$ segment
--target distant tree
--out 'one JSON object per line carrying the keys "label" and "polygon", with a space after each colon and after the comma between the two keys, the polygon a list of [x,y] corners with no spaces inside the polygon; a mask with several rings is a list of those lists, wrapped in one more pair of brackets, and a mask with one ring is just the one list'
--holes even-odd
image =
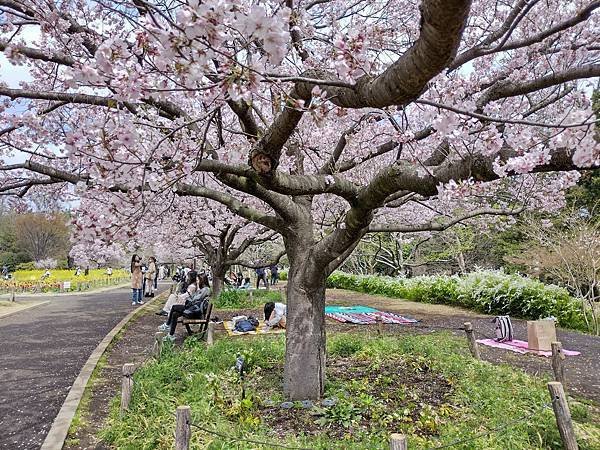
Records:
{"label": "distant tree", "polygon": [[7,265],[10,269],[14,269],[18,264],[28,261],[28,256],[18,247],[15,229],[15,216],[7,213],[3,214],[0,214],[0,266]]}
{"label": "distant tree", "polygon": [[28,256],[31,261],[39,261],[47,258],[58,257],[63,260],[68,251],[69,243],[69,231],[66,222],[65,216],[61,214],[56,214],[50,215],[33,213],[19,214],[15,219],[14,223],[17,247],[23,250]]}
{"label": "distant tree", "polygon": [[514,262],[523,266],[530,275],[538,277],[542,280],[552,282],[566,286],[573,295],[582,299],[584,315],[589,328],[596,334],[600,334],[600,324],[598,304],[600,300],[600,224],[597,220],[593,220],[595,211],[600,207],[600,203],[596,202],[597,208],[593,208],[589,214],[581,214],[581,210],[573,209],[557,218],[552,223],[549,219],[541,220],[534,219],[527,222],[526,233],[529,239],[527,249],[521,254],[512,258]]}

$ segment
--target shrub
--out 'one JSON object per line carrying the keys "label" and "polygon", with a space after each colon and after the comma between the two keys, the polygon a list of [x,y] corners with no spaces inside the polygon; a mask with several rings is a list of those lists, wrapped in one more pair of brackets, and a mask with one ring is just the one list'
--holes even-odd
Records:
{"label": "shrub", "polygon": [[16,266],[15,270],[18,271],[29,271],[34,270],[36,269],[35,264],[34,262],[28,262],[24,263],[21,263]]}
{"label": "shrub", "polygon": [[570,296],[566,289],[552,285],[546,285],[538,281],[523,277],[517,274],[507,274],[501,271],[480,271],[461,276],[426,276],[404,279],[387,277],[354,275],[342,272],[335,272],[328,278],[327,287],[338,288],[427,303],[444,304],[464,307],[488,314],[506,314],[521,318],[534,320],[551,316],[556,318],[560,326],[587,331],[582,311],[583,303]]}

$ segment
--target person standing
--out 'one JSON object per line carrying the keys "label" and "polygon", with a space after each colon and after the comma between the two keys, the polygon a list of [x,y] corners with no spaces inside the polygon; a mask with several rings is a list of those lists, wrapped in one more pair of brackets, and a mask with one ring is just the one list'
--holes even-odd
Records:
{"label": "person standing", "polygon": [[268,290],[269,286],[269,285],[267,280],[265,268],[264,267],[260,267],[255,270],[255,271],[257,278],[256,285],[256,289],[259,289],[259,286],[261,279]]}
{"label": "person standing", "polygon": [[142,289],[143,279],[141,258],[135,253],[132,257],[130,271],[131,269],[131,276],[132,298],[132,305],[140,305],[145,303],[142,300]]}
{"label": "person standing", "polygon": [[270,266],[271,281],[271,285],[275,285],[278,281],[278,268],[276,264]]}
{"label": "person standing", "polygon": [[149,258],[147,269],[145,273],[145,297],[154,297],[154,286],[155,278],[157,270],[156,264],[156,260],[153,256]]}

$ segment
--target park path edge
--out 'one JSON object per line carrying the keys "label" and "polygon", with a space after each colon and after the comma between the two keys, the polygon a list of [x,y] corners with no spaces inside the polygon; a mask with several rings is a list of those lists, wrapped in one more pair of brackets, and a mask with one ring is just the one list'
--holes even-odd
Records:
{"label": "park path edge", "polygon": [[61,450],[67,437],[70,426],[83,396],[88,382],[100,359],[119,332],[134,318],[156,301],[160,299],[164,299],[164,294],[160,294],[146,303],[142,306],[133,310],[129,313],[107,334],[90,355],[73,384],[59,412],[55,418],[49,431],[40,449],[41,450]]}

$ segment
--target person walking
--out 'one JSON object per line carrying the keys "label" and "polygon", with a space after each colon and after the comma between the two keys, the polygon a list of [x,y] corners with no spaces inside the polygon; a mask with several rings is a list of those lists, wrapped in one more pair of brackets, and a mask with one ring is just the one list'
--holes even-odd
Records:
{"label": "person walking", "polygon": [[131,276],[132,298],[132,305],[141,305],[145,303],[142,300],[142,289],[143,279],[141,258],[135,253],[132,257],[130,271],[131,269]]}

